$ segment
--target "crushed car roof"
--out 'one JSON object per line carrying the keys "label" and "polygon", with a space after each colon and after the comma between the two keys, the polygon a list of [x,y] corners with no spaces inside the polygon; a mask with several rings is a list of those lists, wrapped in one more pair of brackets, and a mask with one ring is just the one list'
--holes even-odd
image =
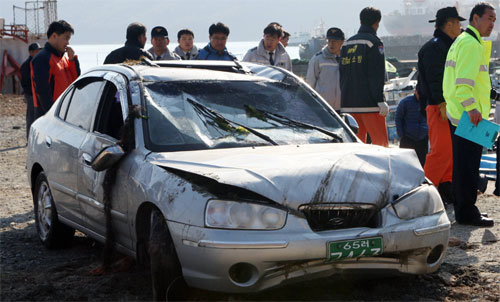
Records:
{"label": "crushed car roof", "polygon": [[94,68],[88,71],[105,69],[120,72],[125,72],[130,78],[139,77],[146,81],[187,81],[206,80],[225,81],[229,80],[234,81],[269,81],[271,77],[265,76],[260,76],[253,73],[248,67],[257,67],[259,70],[259,74],[266,74],[261,69],[269,69],[269,73],[281,73],[281,71],[273,68],[240,62],[224,61],[201,61],[192,60],[188,61],[148,61],[149,64],[137,64],[133,65],[125,64],[114,64],[101,66]]}

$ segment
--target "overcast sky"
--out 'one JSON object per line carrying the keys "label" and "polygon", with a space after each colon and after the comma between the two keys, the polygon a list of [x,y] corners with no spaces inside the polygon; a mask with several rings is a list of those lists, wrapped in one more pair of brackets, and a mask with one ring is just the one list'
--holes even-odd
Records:
{"label": "overcast sky", "polygon": [[[255,41],[261,38],[263,28],[270,22],[276,21],[280,23],[291,33],[304,31],[309,32],[323,20],[326,28],[334,26],[342,28],[348,37],[354,34],[359,26],[359,13],[362,8],[368,6],[374,6],[380,9],[383,15],[402,8],[402,0],[256,0],[71,0],[58,0],[58,19],[64,19],[73,25],[75,32],[71,44],[112,44],[124,42],[126,28],[129,23],[136,21],[143,23],[148,29],[148,38],[150,34],[150,29],[157,25],[166,26],[172,41],[177,41],[176,32],[185,27],[194,30],[196,42],[208,41],[208,28],[212,23],[220,21],[228,25],[230,29],[230,41]],[[25,0],[0,0],[0,17],[6,19],[6,24],[10,24],[12,20],[12,5],[24,7]],[[382,25],[378,35],[383,36],[388,34]],[[20,14],[15,17],[19,18]]]}

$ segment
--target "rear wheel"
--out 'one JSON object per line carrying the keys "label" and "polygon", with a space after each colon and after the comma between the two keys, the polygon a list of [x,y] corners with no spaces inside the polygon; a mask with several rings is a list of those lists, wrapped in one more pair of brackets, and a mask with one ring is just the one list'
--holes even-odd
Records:
{"label": "rear wheel", "polygon": [[153,288],[153,299],[157,301],[173,300],[177,300],[184,296],[186,287],[185,283],[182,276],[182,271],[166,221],[159,210],[155,209],[151,211],[149,245],[149,254],[151,269]]}
{"label": "rear wheel", "polygon": [[38,235],[43,244],[49,249],[68,246],[74,234],[75,230],[59,222],[55,205],[49,185],[45,174],[42,171],[37,177],[35,184],[35,188],[33,197],[34,205],[35,222]]}

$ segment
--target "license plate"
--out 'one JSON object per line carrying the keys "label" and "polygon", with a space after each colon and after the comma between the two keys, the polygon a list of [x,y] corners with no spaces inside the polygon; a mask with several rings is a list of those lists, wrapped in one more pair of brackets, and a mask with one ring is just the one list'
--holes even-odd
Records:
{"label": "license plate", "polygon": [[380,255],[383,253],[383,246],[382,237],[376,237],[372,238],[367,238],[355,240],[328,242],[328,260],[333,261],[349,258],[355,258]]}

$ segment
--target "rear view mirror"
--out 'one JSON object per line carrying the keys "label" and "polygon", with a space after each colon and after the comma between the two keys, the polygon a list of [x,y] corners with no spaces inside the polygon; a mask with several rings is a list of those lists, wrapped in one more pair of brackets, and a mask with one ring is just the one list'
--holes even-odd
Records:
{"label": "rear view mirror", "polygon": [[104,148],[98,153],[92,161],[90,166],[96,171],[102,171],[106,170],[110,168],[115,164],[123,157],[125,153],[122,148],[118,145],[112,145]]}
{"label": "rear view mirror", "polygon": [[359,126],[357,122],[352,115],[345,113],[342,114],[342,115],[345,122],[354,133],[357,134],[359,130]]}

